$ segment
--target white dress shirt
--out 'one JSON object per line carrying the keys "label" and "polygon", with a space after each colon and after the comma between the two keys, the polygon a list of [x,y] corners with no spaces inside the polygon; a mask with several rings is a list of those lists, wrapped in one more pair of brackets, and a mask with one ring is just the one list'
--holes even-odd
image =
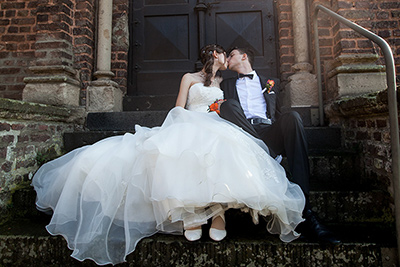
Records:
{"label": "white dress shirt", "polygon": [[260,83],[260,79],[255,71],[248,73],[254,75],[252,79],[248,77],[240,78],[236,81],[236,86],[240,102],[245,114],[247,119],[254,118],[260,118],[267,119],[266,112],[266,107],[267,105],[264,97],[262,92],[262,88]]}

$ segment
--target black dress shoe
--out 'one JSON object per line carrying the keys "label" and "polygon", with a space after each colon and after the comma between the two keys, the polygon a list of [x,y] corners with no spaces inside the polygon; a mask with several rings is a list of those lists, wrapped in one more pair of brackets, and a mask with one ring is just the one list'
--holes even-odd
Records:
{"label": "black dress shoe", "polygon": [[305,221],[299,225],[296,231],[300,232],[305,238],[311,241],[316,241],[322,243],[336,244],[340,244],[341,242],[340,240],[335,237],[333,233],[318,221],[316,217],[311,210],[306,210],[303,214]]}

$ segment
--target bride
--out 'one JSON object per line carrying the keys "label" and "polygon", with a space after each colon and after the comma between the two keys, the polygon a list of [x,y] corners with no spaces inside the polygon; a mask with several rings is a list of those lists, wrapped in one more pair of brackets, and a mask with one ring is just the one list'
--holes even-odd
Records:
{"label": "bride", "polygon": [[68,241],[68,246],[73,252],[71,256],[81,261],[91,259],[100,265],[121,263],[133,251],[140,240],[156,233],[184,234],[189,241],[200,240],[203,224],[212,219],[209,237],[218,242],[226,236],[224,211],[233,208],[249,211],[255,224],[259,215],[269,217],[267,228],[270,233],[279,234],[281,241],[289,242],[300,236],[294,230],[301,221],[305,200],[300,187],[288,181],[283,168],[268,153],[268,149],[263,142],[251,136],[236,126],[218,117],[218,108],[224,96],[218,85],[222,79],[216,75],[216,71],[226,69],[226,54],[221,46],[209,45],[201,49],[200,57],[204,66],[200,72],[184,74],[176,104],[160,127],[148,128],[135,125],[135,134],[129,133],[104,139],[92,145],[82,147],[43,165],[34,176],[32,183],[37,193],[36,205],[39,210],[54,214],[46,228],[51,235],[61,235]]}

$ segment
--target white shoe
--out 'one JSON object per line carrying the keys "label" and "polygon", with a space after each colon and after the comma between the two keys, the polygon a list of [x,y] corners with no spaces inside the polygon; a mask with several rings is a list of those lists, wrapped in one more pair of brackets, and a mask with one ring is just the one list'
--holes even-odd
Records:
{"label": "white shoe", "polygon": [[200,239],[202,235],[202,229],[200,228],[201,229],[185,230],[184,235],[185,236],[187,240],[191,241],[195,241]]}
{"label": "white shoe", "polygon": [[[210,238],[214,240],[215,241],[219,241],[223,240],[226,236],[227,234],[226,230],[221,230],[214,228],[210,228],[209,233]],[[212,218],[212,221],[218,217],[219,215],[225,224],[225,220],[224,213],[222,212],[216,215]]]}
{"label": "white shoe", "polygon": [[210,238],[214,240],[215,241],[219,241],[223,240],[226,236],[227,234],[226,230],[221,230],[213,228],[210,228],[209,234]]}

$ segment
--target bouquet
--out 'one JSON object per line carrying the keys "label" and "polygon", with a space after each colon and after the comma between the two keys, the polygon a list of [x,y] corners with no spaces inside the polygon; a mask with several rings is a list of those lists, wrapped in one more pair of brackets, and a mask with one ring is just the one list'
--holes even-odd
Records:
{"label": "bouquet", "polygon": [[208,108],[208,112],[212,112],[215,111],[219,116],[220,112],[219,107],[221,103],[225,101],[224,99],[218,99],[212,103]]}

